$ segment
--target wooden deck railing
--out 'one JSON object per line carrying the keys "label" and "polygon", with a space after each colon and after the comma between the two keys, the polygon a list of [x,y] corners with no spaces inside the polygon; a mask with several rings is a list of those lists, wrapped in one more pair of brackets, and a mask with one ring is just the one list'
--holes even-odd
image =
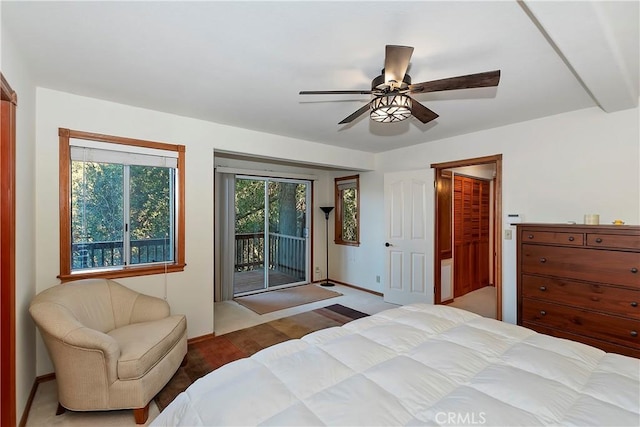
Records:
{"label": "wooden deck railing", "polygon": [[[94,268],[116,266],[123,265],[124,260],[123,251],[123,241],[89,242],[74,243],[72,246],[72,269]],[[159,262],[171,260],[172,253],[169,242],[165,239],[158,239],[133,240],[130,242],[131,248],[130,264],[135,264]]]}
{"label": "wooden deck railing", "polygon": [[[276,233],[269,233],[269,268],[288,274],[301,280],[305,280],[306,243],[305,238],[301,237],[289,236]],[[265,268],[264,261],[264,257],[265,241],[263,233],[241,233],[236,235],[235,246],[235,271],[239,272],[251,270],[257,268]]]}
{"label": "wooden deck railing", "polygon": [[[268,268],[288,274],[301,280],[305,280],[306,245],[305,238],[301,237],[289,236],[276,233],[269,233],[269,263]],[[118,266],[123,264],[123,241],[103,242],[93,242],[73,243],[72,248],[72,269],[92,268]],[[258,268],[265,268],[264,261],[264,247],[265,243],[264,234],[260,233],[243,233],[236,234],[235,245],[235,272],[246,271]],[[171,256],[171,249],[165,239],[131,240],[131,264],[159,262],[165,261],[167,255]]]}

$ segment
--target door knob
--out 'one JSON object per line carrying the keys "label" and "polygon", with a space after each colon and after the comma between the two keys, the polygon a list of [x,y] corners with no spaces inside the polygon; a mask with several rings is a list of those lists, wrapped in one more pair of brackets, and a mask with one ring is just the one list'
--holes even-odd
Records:
{"label": "door knob", "polygon": [[388,242],[386,242],[385,245],[385,247],[388,247],[393,246]]}

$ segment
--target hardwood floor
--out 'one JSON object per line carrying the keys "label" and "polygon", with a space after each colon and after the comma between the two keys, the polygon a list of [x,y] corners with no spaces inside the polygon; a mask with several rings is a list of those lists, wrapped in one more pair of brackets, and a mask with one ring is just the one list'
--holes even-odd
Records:
{"label": "hardwood floor", "polygon": [[[234,295],[260,290],[264,289],[264,269],[256,269],[252,270],[234,273]],[[299,282],[301,280],[285,273],[273,270],[269,270],[268,273],[269,286],[273,287],[286,284]]]}

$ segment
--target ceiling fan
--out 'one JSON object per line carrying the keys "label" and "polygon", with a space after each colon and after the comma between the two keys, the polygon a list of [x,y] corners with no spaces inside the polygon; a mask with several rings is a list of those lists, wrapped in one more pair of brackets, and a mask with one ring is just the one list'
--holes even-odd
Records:
{"label": "ceiling fan", "polygon": [[364,106],[342,120],[339,124],[349,123],[369,110],[371,119],[375,121],[385,123],[398,122],[414,116],[423,123],[427,123],[437,118],[439,115],[407,95],[449,90],[497,86],[500,79],[500,70],[478,73],[413,84],[411,82],[411,77],[406,73],[414,48],[408,46],[386,45],[385,65],[381,74],[371,81],[371,90],[340,90],[318,91],[300,91],[299,95],[318,95],[365,94],[372,95],[372,100]]}

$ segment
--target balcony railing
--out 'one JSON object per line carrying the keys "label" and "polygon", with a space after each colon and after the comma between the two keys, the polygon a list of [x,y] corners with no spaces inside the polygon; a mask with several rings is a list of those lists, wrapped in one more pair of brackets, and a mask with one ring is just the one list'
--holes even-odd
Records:
{"label": "balcony railing", "polygon": [[[268,268],[290,275],[301,280],[305,280],[306,246],[305,238],[301,237],[289,236],[276,233],[269,233],[269,263]],[[124,262],[123,241],[77,242],[72,245],[72,270],[119,266]],[[263,233],[244,233],[235,235],[235,272],[247,271],[264,267],[264,253],[265,239]],[[168,261],[172,259],[172,249],[169,241],[162,239],[131,240],[131,264],[139,264]]]}
{"label": "balcony railing", "polygon": [[[72,246],[72,270],[94,268],[118,266],[123,265],[124,260],[123,247],[123,241],[101,241],[99,242],[86,242],[74,243]],[[172,260],[173,253],[170,241],[161,238],[159,239],[131,240],[130,244],[131,249],[130,264],[139,264],[168,261]]]}
{"label": "balcony railing", "polygon": [[[269,233],[269,263],[268,268],[288,274],[301,280],[305,280],[306,244],[306,239],[302,237],[289,236],[276,233]],[[247,271],[259,268],[265,268],[265,239],[263,233],[242,233],[236,234],[235,241],[235,272]]]}

